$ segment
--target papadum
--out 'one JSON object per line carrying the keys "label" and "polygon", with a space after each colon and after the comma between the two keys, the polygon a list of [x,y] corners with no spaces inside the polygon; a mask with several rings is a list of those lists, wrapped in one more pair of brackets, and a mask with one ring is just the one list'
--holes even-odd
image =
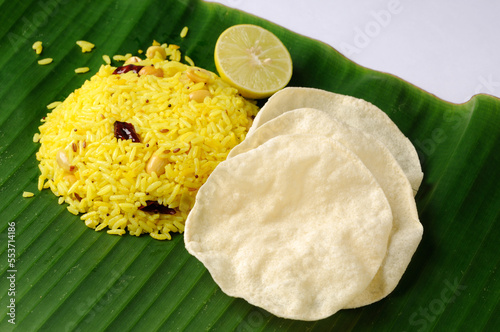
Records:
{"label": "papadum", "polygon": [[408,178],[416,195],[423,178],[420,162],[416,151],[412,143],[383,111],[374,105],[364,100],[350,96],[342,95],[319,89],[311,88],[288,87],[277,92],[268,100],[258,113],[248,134],[249,135],[261,125],[285,112],[304,107],[314,108],[328,113],[338,120],[372,135],[383,143],[393,155],[398,162]]}
{"label": "papadum", "polygon": [[187,250],[204,264],[216,282],[226,294],[244,299],[280,317],[302,320],[317,320],[327,317],[344,308],[369,286],[384,260],[393,223],[391,208],[383,190],[372,174],[356,155],[341,144],[327,137],[312,135],[283,135],[272,139],[253,149],[233,157],[219,164],[199,191],[195,205],[187,219],[184,239]]}
{"label": "papadum", "polygon": [[422,237],[423,229],[420,224],[411,186],[403,171],[393,156],[385,146],[371,135],[366,134],[355,128],[337,121],[327,113],[311,108],[304,108],[286,112],[264,123],[253,131],[245,140],[231,151],[227,158],[231,158],[251,150],[280,135],[313,134],[331,138],[341,143],[359,157],[378,182],[383,190],[391,207],[394,220],[386,256],[378,272],[367,288],[353,299],[345,308],[353,308],[369,304],[379,300],[388,295],[395,288],[406,269]]}

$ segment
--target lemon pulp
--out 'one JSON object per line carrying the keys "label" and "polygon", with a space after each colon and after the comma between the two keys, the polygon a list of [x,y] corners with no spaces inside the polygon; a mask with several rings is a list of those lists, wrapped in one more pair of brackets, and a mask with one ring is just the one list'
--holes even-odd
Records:
{"label": "lemon pulp", "polygon": [[289,52],[283,44],[273,33],[259,26],[248,24],[234,25],[227,29],[219,36],[215,48],[215,64],[221,78],[238,89],[243,97],[257,99],[267,97],[286,86],[292,75],[292,61]]}

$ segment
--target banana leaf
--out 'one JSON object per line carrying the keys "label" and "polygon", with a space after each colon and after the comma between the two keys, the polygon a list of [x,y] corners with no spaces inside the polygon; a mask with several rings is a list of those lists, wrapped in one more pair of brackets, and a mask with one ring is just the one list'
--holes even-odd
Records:
{"label": "banana leaf", "polygon": [[[488,95],[477,95],[463,105],[448,103],[396,77],[357,65],[330,47],[259,18],[221,5],[194,0],[99,0],[34,0],[0,2],[0,304],[0,331],[169,331],[174,330],[205,331],[488,331],[500,327],[500,191],[497,186],[500,175],[500,101]],[[314,87],[362,98],[376,105],[389,115],[418,150],[425,177],[416,201],[424,231],[423,239],[400,283],[392,294],[377,303],[357,309],[343,310],[326,319],[310,322],[281,319],[242,300],[225,296],[214,282],[204,266],[185,251],[182,235],[176,234],[171,241],[158,241],[148,237],[114,236],[88,229],[78,216],[71,215],[49,190],[37,191],[38,168],[35,156],[38,146],[32,139],[50,102],[61,100],[93,75],[103,62],[102,55],[134,53],[151,45],[153,40],[175,44],[199,66],[215,71],[213,52],[216,40],[225,28],[240,23],[257,24],[275,33],[290,50],[295,70],[289,86]],[[91,53],[83,53],[76,44],[76,40],[89,40],[97,46]],[[44,52],[37,56],[30,46],[37,40],[43,41]],[[43,66],[36,64],[43,57],[53,57],[53,63]],[[74,68],[89,66],[91,72],[75,75]],[[190,28],[185,39],[179,35],[184,25]],[[24,190],[36,193],[33,198],[22,198]]]}

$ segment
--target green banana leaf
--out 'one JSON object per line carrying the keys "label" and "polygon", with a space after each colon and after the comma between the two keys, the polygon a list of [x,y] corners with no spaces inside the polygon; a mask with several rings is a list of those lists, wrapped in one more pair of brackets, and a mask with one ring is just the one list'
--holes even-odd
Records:
{"label": "green banana leaf", "polygon": [[[193,0],[116,0],[30,0],[14,1],[0,0],[0,324],[0,331],[153,331],[157,330],[222,331],[485,331],[500,327],[500,191],[498,187],[500,175],[500,101],[492,96],[478,95],[461,105],[448,103],[396,77],[359,66],[326,45],[299,35],[259,18],[216,4]],[[49,190],[37,191],[38,168],[35,155],[39,145],[31,140],[52,101],[62,100],[95,72],[103,62],[102,55],[133,53],[150,45],[153,40],[175,44],[199,66],[215,71],[213,51],[218,36],[225,28],[238,23],[258,24],[275,33],[290,50],[295,72],[289,85],[315,87],[368,100],[384,110],[411,140],[419,153],[425,177],[416,199],[424,233],[423,239],[398,287],[387,298],[366,307],[341,311],[329,318],[312,323],[278,318],[239,299],[223,294],[202,264],[185,251],[182,235],[175,235],[172,241],[157,241],[148,237],[114,236],[88,229],[78,216],[71,215]],[[76,40],[89,40],[97,45],[91,53],[83,53],[76,44]],[[30,46],[41,39],[44,46],[43,55],[36,55]],[[54,58],[53,63],[41,67],[36,61],[45,57]],[[75,74],[73,69],[85,66],[92,68],[87,74]],[[181,39],[179,34],[184,25],[189,27],[188,35]],[[35,192],[34,198],[22,198],[23,191]]]}

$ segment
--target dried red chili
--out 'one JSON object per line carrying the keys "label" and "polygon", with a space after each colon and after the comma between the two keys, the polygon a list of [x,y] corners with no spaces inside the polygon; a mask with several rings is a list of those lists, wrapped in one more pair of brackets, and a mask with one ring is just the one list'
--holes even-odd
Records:
{"label": "dried red chili", "polygon": [[113,74],[122,74],[131,71],[135,73],[137,73],[141,70],[143,66],[135,65],[129,64],[131,65],[126,65],[118,67],[114,70]]}
{"label": "dried red chili", "polygon": [[140,140],[137,134],[133,125],[133,124],[125,122],[115,121],[114,126],[114,134],[116,138],[123,139],[130,139],[134,142],[140,142]]}
{"label": "dried red chili", "polygon": [[156,201],[146,201],[147,205],[139,207],[139,210],[143,210],[141,211],[156,213],[173,215],[177,212],[173,209],[167,206],[163,205],[162,205]]}

